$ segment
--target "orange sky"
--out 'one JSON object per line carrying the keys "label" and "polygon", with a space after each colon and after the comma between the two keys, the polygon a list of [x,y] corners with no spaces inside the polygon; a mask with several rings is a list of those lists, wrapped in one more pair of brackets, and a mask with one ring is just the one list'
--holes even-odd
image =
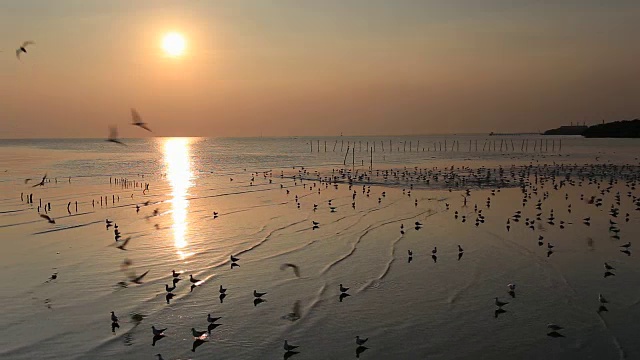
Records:
{"label": "orange sky", "polygon": [[[142,130],[129,126],[131,106],[136,108],[158,136],[248,136],[414,134],[537,131],[575,121],[596,122],[640,117],[640,44],[637,40],[637,20],[640,16],[640,2],[623,0],[610,7],[597,0],[568,0],[559,5],[541,5],[539,1],[467,0],[430,1],[408,0],[389,1],[375,0],[325,1],[285,0],[277,1],[241,0],[209,1],[121,0],[3,0],[0,7],[0,138],[57,137],[105,137],[108,124],[118,125],[122,137],[148,136]],[[169,58],[160,47],[162,36],[172,30],[183,34],[188,44],[184,56]],[[19,61],[15,57],[15,49],[24,39],[37,41]]]}

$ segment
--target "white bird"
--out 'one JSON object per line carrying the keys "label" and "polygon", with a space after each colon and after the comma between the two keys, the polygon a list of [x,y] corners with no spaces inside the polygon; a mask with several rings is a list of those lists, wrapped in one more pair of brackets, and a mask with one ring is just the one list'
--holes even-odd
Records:
{"label": "white bird", "polygon": [[155,326],[152,326],[152,331],[154,336],[159,336],[163,335],[164,331],[168,330],[166,329],[168,328],[160,329],[156,329]]}
{"label": "white bird", "polygon": [[131,110],[132,118],[132,125],[137,126],[151,132],[151,129],[148,128],[146,123],[142,121],[141,117],[140,116],[136,110],[132,108]]}
{"label": "white bird", "polygon": [[509,285],[508,283],[508,288],[512,291],[514,291],[516,287],[516,284],[510,283]]}
{"label": "white bird", "polygon": [[362,346],[368,339],[369,338],[363,339],[362,339],[358,336],[356,336],[356,344],[360,346]]}
{"label": "white bird", "polygon": [[499,300],[497,296],[495,299],[495,302],[496,306],[501,307],[510,303],[507,302],[504,302]]}
{"label": "white bird", "polygon": [[299,347],[297,346],[288,344],[288,341],[286,340],[284,340],[284,345],[283,347],[285,351],[291,351]]}
{"label": "white bird", "polygon": [[600,303],[602,304],[607,303],[609,302],[604,298],[602,294],[599,294],[598,298]]}
{"label": "white bird", "polygon": [[21,53],[27,53],[26,47],[29,45],[35,44],[35,42],[33,41],[26,41],[17,49],[16,50],[16,56],[20,61],[20,57]]}
{"label": "white bird", "polygon": [[560,326],[552,323],[550,323],[547,325],[547,329],[548,328],[555,331],[560,330],[561,330],[564,328]]}
{"label": "white bird", "polygon": [[254,293],[254,297],[258,298],[263,297],[261,296],[268,294],[265,292],[261,293],[256,290],[254,290],[253,295]]}

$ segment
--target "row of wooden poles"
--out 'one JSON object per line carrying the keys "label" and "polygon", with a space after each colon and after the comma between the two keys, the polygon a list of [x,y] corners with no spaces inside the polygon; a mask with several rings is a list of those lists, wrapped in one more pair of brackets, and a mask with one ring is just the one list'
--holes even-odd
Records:
{"label": "row of wooden poles", "polygon": [[[515,152],[518,146],[520,147],[520,152],[560,152],[562,149],[562,139],[523,139],[521,141],[510,139],[488,139],[479,142],[478,139],[470,139],[467,147],[463,146],[462,151],[475,152]],[[448,141],[446,139],[442,141],[435,141],[427,144],[427,146],[420,147],[420,140],[417,140],[414,148],[413,141],[408,141],[401,142],[402,148],[398,144],[395,151],[400,152],[419,152],[432,151],[437,152],[442,151],[461,152],[461,142],[458,140]],[[336,140],[330,151],[335,153],[340,143],[339,151],[344,153],[346,144],[347,153],[350,148],[353,153],[357,147],[359,152],[363,152],[363,144],[364,146],[364,152],[374,152],[379,151],[392,153],[394,148],[392,140],[387,141],[389,146],[385,147],[386,141],[354,141]],[[309,141],[311,152],[314,152],[314,143],[316,144],[315,151],[322,152],[321,144],[321,140]],[[326,139],[323,143],[324,152],[328,152],[329,148]]]}

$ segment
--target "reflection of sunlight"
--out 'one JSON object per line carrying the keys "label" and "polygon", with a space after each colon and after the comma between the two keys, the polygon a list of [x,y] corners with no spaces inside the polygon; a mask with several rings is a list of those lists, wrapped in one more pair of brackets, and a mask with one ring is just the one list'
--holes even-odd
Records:
{"label": "reflection of sunlight", "polygon": [[186,253],[185,249],[188,245],[185,239],[185,234],[188,226],[187,219],[188,202],[186,198],[188,189],[192,186],[192,176],[190,158],[190,140],[185,138],[170,138],[165,140],[164,147],[164,155],[166,170],[166,175],[172,189],[172,213],[175,248],[182,259],[193,254]]}

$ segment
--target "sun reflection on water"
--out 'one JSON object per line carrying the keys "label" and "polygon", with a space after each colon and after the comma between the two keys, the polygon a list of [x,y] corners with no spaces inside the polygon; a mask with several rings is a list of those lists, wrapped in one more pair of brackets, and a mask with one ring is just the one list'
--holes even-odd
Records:
{"label": "sun reflection on water", "polygon": [[172,198],[170,201],[172,205],[172,215],[173,223],[172,227],[174,234],[174,245],[180,258],[183,259],[193,254],[188,251],[188,245],[185,236],[188,227],[187,216],[189,203],[187,197],[189,188],[193,185],[192,181],[193,175],[191,170],[190,147],[191,139],[183,138],[170,138],[165,140],[164,145],[164,157],[166,169],[166,176],[172,189]]}

